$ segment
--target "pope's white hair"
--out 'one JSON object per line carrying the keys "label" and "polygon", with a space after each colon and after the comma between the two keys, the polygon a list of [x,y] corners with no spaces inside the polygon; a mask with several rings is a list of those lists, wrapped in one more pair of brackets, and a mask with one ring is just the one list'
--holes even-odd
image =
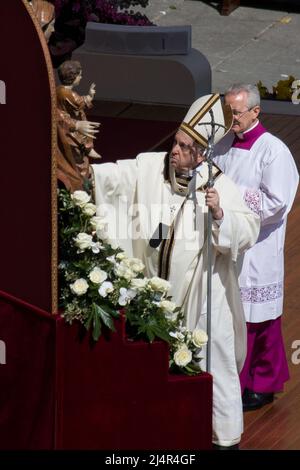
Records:
{"label": "pope's white hair", "polygon": [[259,91],[256,85],[248,84],[238,83],[231,86],[225,91],[224,96],[231,94],[236,95],[241,92],[246,92],[248,97],[247,101],[247,105],[249,109],[250,109],[256,106],[260,106],[260,96]]}

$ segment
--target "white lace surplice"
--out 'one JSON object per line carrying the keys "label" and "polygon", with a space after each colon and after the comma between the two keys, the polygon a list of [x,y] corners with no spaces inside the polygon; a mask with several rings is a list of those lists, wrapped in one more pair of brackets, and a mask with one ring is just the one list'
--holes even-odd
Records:
{"label": "white lace surplice", "polygon": [[239,279],[242,300],[247,321],[255,323],[277,318],[282,314],[284,282],[284,246],[287,217],[293,203],[299,181],[299,177],[293,157],[284,143],[266,131],[260,123],[244,135],[244,140],[235,139],[232,148],[226,153],[215,158],[215,163],[240,187],[245,201],[249,208],[261,216],[261,229],[257,243],[245,253],[243,265]]}

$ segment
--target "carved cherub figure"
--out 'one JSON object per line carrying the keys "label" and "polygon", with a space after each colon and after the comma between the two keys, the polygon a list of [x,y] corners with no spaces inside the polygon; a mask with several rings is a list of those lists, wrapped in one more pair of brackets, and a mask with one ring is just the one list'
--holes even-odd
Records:
{"label": "carved cherub figure", "polygon": [[100,124],[96,122],[87,121],[85,109],[91,107],[93,99],[95,95],[95,83],[91,84],[88,94],[84,96],[79,95],[74,89],[80,83],[82,76],[82,71],[81,64],[77,61],[67,60],[58,69],[58,75],[62,85],[57,87],[57,95],[58,125],[65,129],[65,136],[72,149],[76,163],[81,163],[84,156],[88,156],[97,159],[102,157],[94,150],[93,141],[96,137],[95,135],[100,131],[98,129]]}

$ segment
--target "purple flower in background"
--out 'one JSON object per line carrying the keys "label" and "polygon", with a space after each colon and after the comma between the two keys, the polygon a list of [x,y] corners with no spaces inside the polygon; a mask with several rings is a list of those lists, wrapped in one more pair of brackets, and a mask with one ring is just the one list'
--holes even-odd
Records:
{"label": "purple flower in background", "polygon": [[144,7],[148,5],[149,0],[53,0],[56,10],[56,15],[57,19],[61,14],[66,14],[67,11],[71,12],[75,15],[79,15],[87,21],[98,21],[104,23],[138,25],[152,25],[149,19],[144,15],[139,12],[135,12],[127,9],[134,6],[139,6]]}
{"label": "purple flower in background", "polygon": [[72,10],[77,13],[80,11],[81,7],[81,6],[85,6],[80,4],[84,3],[82,4],[86,3],[79,0],[78,0],[76,1],[75,1],[72,7]]}

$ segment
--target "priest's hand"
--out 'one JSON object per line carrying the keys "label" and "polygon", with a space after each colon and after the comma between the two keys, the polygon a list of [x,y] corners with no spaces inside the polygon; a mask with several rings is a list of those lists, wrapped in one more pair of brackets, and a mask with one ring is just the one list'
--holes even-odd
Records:
{"label": "priest's hand", "polygon": [[219,195],[217,191],[214,187],[207,189],[205,198],[206,204],[211,210],[213,218],[213,219],[218,220],[222,219],[223,217],[223,211],[221,207],[220,206],[220,202]]}

